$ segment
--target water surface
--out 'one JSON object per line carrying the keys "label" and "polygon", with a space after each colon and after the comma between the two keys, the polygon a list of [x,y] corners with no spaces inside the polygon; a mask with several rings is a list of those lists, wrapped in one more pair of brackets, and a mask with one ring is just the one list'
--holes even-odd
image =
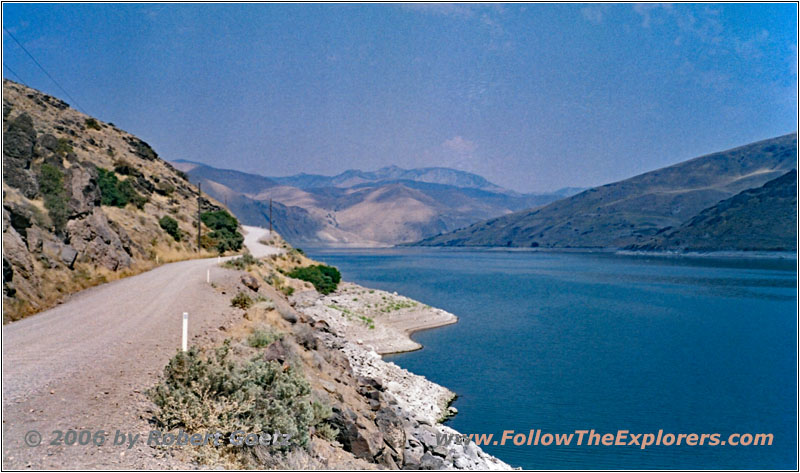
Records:
{"label": "water surface", "polygon": [[644,451],[632,446],[488,446],[484,449],[514,466],[535,469],[629,468],[734,469],[796,469],[796,260],[686,258],[604,254],[408,248],[383,250],[309,250],[311,256],[339,267],[345,279],[370,287],[394,291],[459,315],[459,324],[414,334],[425,349],[386,358],[451,389],[460,395],[455,404],[460,413],[449,424],[463,433],[493,433],[497,439],[505,429],[524,433],[536,428],[553,434],[578,430],[691,433],[763,433],[774,434],[773,446],[651,446]]}

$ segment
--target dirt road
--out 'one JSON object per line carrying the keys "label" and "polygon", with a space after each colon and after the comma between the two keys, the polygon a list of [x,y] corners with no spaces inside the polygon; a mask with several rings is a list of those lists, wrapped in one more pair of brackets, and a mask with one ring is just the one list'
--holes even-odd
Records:
{"label": "dirt road", "polygon": [[[129,433],[148,434],[149,404],[143,392],[157,381],[164,366],[180,347],[182,312],[190,313],[190,342],[221,336],[243,313],[229,305],[231,296],[206,284],[207,269],[213,282],[231,287],[238,282],[238,272],[219,267],[216,258],[168,264],[148,272],[83,291],[58,307],[2,327],[3,468],[179,468],[166,452],[166,458],[153,458],[154,450],[140,443],[130,450],[120,446],[48,446],[55,437],[54,430],[104,430],[113,436],[117,429]],[[24,442],[25,434],[37,430],[43,436],[42,445],[31,447]]]}
{"label": "dirt road", "polygon": [[258,258],[268,256],[274,254],[280,254],[286,251],[283,249],[261,244],[258,240],[265,239],[269,239],[270,235],[270,231],[261,227],[249,226],[243,226],[245,233],[244,237],[245,239],[244,243],[248,248],[253,256]]}

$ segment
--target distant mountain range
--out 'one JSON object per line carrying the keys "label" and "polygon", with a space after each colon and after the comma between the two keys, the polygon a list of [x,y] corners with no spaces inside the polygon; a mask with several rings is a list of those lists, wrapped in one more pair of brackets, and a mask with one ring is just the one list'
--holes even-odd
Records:
{"label": "distant mountain range", "polygon": [[327,176],[303,173],[286,177],[272,177],[275,181],[285,185],[306,189],[329,187],[349,188],[361,185],[385,182],[407,181],[445,185],[454,187],[479,189],[491,192],[506,193],[512,193],[478,175],[449,168],[437,167],[420,168],[407,170],[396,166],[389,166],[373,171],[349,170],[334,176]]}
{"label": "distant mountain range", "polygon": [[177,160],[172,164],[188,174],[192,182],[201,182],[204,191],[226,204],[247,225],[269,226],[269,199],[273,200],[273,227],[292,243],[326,246],[385,246],[412,241],[455,229],[488,218],[526,208],[541,206],[581,190],[572,188],[541,194],[522,194],[500,187],[475,174],[447,168],[402,169],[396,166],[385,167],[375,171],[349,170],[335,176],[302,174],[286,177],[269,177],[213,167],[191,161]]}
{"label": "distant mountain range", "polygon": [[697,158],[621,181],[590,189],[539,208],[524,210],[477,223],[458,230],[421,240],[418,244],[433,246],[489,246],[581,248],[695,249],[711,250],[720,249],[794,249],[796,245],[795,213],[796,201],[792,188],[796,188],[796,173],[789,172],[796,168],[798,134],[794,133]]}

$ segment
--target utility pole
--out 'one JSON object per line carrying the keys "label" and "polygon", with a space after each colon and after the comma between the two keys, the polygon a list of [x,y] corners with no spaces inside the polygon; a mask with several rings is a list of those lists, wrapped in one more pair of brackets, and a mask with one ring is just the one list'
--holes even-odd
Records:
{"label": "utility pole", "polygon": [[273,228],[272,219],[272,198],[270,198],[269,205],[269,226],[270,236],[272,233]]}
{"label": "utility pole", "polygon": [[197,236],[197,240],[198,252],[201,251],[201,220],[200,216],[201,212],[201,203],[202,195],[201,182],[198,182],[198,202],[197,225],[198,232]]}

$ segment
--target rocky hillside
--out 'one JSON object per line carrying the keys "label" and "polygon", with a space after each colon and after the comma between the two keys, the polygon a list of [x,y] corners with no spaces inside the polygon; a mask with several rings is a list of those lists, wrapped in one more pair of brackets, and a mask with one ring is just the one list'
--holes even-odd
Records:
{"label": "rocky hillside", "polygon": [[284,178],[262,176],[217,168],[186,161],[174,161],[175,166],[187,173],[193,181],[200,181],[210,194],[227,204],[245,224],[265,227],[269,225],[269,198],[273,199],[273,226],[290,242],[301,245],[360,246],[383,246],[412,241],[431,235],[455,229],[483,219],[534,206],[540,206],[560,198],[564,194],[519,194],[499,187],[476,175],[446,168],[403,169],[396,167],[387,167],[374,172],[348,171],[333,177],[303,174]]}
{"label": "rocky hillside", "polygon": [[198,251],[196,233],[198,201],[204,212],[219,211],[222,207],[211,199],[198,199],[197,189],[189,183],[185,175],[160,158],[147,143],[124,131],[78,112],[60,100],[6,79],[3,83],[3,290],[4,323],[51,306],[66,295],[87,287],[148,269],[160,263],[210,254],[220,240],[209,236],[214,229],[204,225],[203,251]]}
{"label": "rocky hillside", "polygon": [[526,210],[483,222],[453,232],[422,240],[420,245],[542,247],[565,248],[618,248],[645,243],[667,227],[679,227],[705,209],[748,189],[761,186],[796,167],[797,135],[791,134],[700,157],[622,181],[590,189],[574,196],[554,202],[542,208]]}
{"label": "rocky hillside", "polygon": [[630,248],[642,250],[671,250],[694,251],[724,250],[733,251],[796,251],[797,227],[797,172],[793,170],[755,189],[749,189],[706,209],[676,229],[665,229],[649,242]]}

